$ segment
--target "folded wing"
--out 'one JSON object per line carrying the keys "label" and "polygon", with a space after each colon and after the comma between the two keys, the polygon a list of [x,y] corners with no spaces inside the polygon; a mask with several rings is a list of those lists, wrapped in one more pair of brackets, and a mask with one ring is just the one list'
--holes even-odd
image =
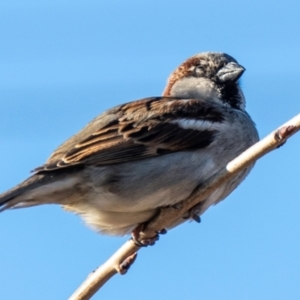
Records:
{"label": "folded wing", "polygon": [[107,111],[95,119],[79,133],[67,141],[56,150],[44,165],[36,169],[37,172],[50,171],[77,165],[105,165],[133,161],[180,151],[204,148],[212,143],[217,132],[218,124],[222,123],[224,119],[220,106],[195,99],[184,99],[169,97],[155,97],[132,102],[117,107]]}

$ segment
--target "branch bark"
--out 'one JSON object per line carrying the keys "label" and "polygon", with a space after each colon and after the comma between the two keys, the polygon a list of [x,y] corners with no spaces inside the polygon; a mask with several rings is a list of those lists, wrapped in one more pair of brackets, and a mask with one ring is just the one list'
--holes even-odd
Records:
{"label": "branch bark", "polygon": [[[266,154],[284,144],[287,139],[300,130],[300,114],[287,122],[245,151],[233,160],[228,163],[223,169],[208,180],[196,188],[190,196],[175,208],[171,207],[163,208],[156,218],[152,219],[138,235],[145,239],[152,238],[164,228],[167,228],[175,220],[181,216],[208,196],[216,189],[225,182],[232,178],[238,173],[251,164]],[[131,240],[129,240],[107,260],[104,264],[99,267],[92,273],[88,277],[68,300],[85,300],[89,299],[113,276],[118,273],[125,274],[129,267],[135,259],[136,253],[140,248]]]}

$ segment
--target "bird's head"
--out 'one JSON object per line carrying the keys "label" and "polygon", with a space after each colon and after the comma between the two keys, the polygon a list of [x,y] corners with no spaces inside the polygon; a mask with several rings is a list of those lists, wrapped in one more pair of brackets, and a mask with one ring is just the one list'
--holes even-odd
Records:
{"label": "bird's head", "polygon": [[164,96],[168,96],[179,97],[188,99],[192,98],[201,99],[207,101],[213,101],[238,109],[245,109],[245,101],[244,96],[240,88],[238,81],[245,70],[245,68],[238,64],[234,58],[224,53],[207,52],[198,54],[188,59],[179,66],[170,76],[168,80],[167,85],[163,93]]}

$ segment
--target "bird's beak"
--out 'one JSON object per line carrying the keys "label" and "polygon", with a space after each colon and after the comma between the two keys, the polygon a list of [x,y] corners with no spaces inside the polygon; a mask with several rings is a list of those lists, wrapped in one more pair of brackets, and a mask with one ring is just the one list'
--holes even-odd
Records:
{"label": "bird's beak", "polygon": [[238,64],[234,62],[230,62],[218,71],[216,77],[217,75],[217,79],[221,82],[236,82],[242,75],[245,70],[245,68]]}

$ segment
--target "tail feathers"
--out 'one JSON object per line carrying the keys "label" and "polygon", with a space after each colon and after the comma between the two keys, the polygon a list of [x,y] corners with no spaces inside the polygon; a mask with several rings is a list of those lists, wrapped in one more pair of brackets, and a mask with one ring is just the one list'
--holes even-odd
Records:
{"label": "tail feathers", "polygon": [[26,197],[23,197],[24,194],[36,188],[53,182],[57,180],[57,176],[52,176],[48,173],[35,174],[24,181],[15,187],[0,195],[0,212],[1,212],[7,209],[14,208],[28,207],[40,204],[36,200],[26,199]]}
{"label": "tail feathers", "polygon": [[29,200],[22,202],[17,198],[12,198],[14,199],[9,200],[5,203],[4,204],[0,203],[0,213],[4,211],[4,210],[11,209],[23,208],[33,206],[39,205],[40,203],[35,202],[37,201],[31,201]]}
{"label": "tail feathers", "polygon": [[20,208],[43,204],[51,203],[64,204],[66,198],[71,197],[75,191],[74,187],[81,182],[82,179],[80,173],[83,167],[81,166],[77,166],[71,168],[46,172],[36,173],[15,187],[0,195],[0,212],[1,212],[7,209],[16,208]]}

